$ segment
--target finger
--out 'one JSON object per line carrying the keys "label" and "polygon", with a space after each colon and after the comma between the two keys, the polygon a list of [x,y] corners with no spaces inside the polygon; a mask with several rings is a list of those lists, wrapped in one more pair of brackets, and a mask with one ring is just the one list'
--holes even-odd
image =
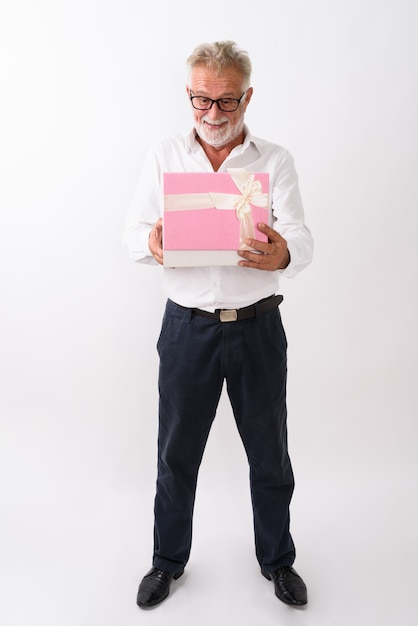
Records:
{"label": "finger", "polygon": [[257,224],[257,228],[263,233],[273,242],[278,242],[282,240],[283,239],[281,235],[276,231],[272,228],[266,224],[261,222],[262,223]]}
{"label": "finger", "polygon": [[163,255],[162,251],[156,251],[153,255],[155,259],[159,264],[163,265]]}
{"label": "finger", "polygon": [[244,259],[239,264],[246,267],[253,267],[258,269],[262,269],[272,271],[277,270],[280,266],[280,256],[281,256],[277,250],[274,250],[274,246],[270,245],[271,250],[271,254],[264,254],[255,252],[240,250],[239,249],[238,254]]}
{"label": "finger", "polygon": [[253,265],[262,266],[266,266],[272,263],[272,256],[265,254],[253,253],[249,251],[239,251],[240,256],[242,256],[244,260],[249,262]]}
{"label": "finger", "polygon": [[270,271],[274,271],[276,268],[273,263],[269,262],[265,264],[258,263],[250,260],[244,260],[246,261],[241,261],[240,260],[239,265],[243,267],[251,268],[259,270]]}
{"label": "finger", "polygon": [[256,250],[265,254],[270,254],[272,251],[272,247],[270,243],[261,241],[256,239],[247,239],[246,238],[245,243],[249,248]]}

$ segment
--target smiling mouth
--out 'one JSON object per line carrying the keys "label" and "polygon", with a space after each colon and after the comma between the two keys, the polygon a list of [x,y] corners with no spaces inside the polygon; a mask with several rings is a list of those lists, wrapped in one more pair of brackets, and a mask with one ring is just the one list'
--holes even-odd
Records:
{"label": "smiling mouth", "polygon": [[227,121],[215,122],[210,122],[205,120],[204,123],[209,126],[214,128],[218,128],[223,125],[227,123]]}

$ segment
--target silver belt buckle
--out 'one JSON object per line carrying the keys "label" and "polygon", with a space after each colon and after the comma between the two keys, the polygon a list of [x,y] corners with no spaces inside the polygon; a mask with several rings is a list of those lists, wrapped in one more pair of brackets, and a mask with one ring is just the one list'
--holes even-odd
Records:
{"label": "silver belt buckle", "polygon": [[221,310],[220,313],[220,321],[223,322],[230,322],[237,321],[238,316],[237,314],[237,310],[233,309],[231,310]]}

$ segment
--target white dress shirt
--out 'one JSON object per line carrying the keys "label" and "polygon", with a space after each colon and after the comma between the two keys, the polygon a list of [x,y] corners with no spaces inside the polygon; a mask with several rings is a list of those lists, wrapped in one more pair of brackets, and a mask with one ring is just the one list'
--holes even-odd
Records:
{"label": "white dress shirt", "polygon": [[[245,168],[255,172],[267,172],[270,176],[271,226],[286,239],[291,261],[286,269],[271,272],[238,266],[224,266],[163,268],[164,287],[168,298],[179,304],[188,307],[196,307],[210,311],[220,308],[241,308],[278,292],[280,276],[293,277],[311,262],[313,250],[312,236],[304,221],[304,212],[298,185],[298,179],[292,156],[285,148],[252,136],[245,125],[245,141],[233,149],[218,171],[226,171],[226,167]],[[187,136],[179,135],[156,142],[147,155],[138,183],[127,214],[124,235],[124,241],[132,260],[142,263],[157,264],[149,249],[148,241],[153,225],[162,215],[162,173],[167,172],[198,172],[213,171],[211,164],[199,142],[194,129]]]}

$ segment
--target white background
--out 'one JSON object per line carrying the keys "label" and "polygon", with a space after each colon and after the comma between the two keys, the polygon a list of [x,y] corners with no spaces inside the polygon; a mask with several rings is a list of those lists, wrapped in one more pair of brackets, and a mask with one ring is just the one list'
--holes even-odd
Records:
{"label": "white background", "polygon": [[[414,0],[278,0],[197,2],[156,0],[149,4],[131,0],[5,0],[0,9],[1,211],[0,240],[0,382],[1,388],[0,619],[3,626],[126,626],[157,623],[214,625],[228,622],[325,626],[413,624],[417,581],[417,296],[417,28],[418,8]],[[155,346],[164,304],[160,268],[134,265],[121,243],[124,218],[146,150],[156,138],[191,129],[192,118],[185,94],[186,58],[199,42],[232,38],[252,56],[254,96],[245,118],[253,133],[286,146],[295,157],[308,224],[315,237],[315,262],[295,279],[283,281],[284,302],[281,309],[289,341],[289,439],[297,485],[292,508],[292,528],[298,554],[295,566],[309,585],[310,603],[305,611],[289,609],[274,597],[272,585],[260,576],[254,553],[246,462],[226,397],[222,398],[201,471],[196,508],[193,551],[186,575],[172,586],[171,597],[155,611],[143,612],[135,604],[137,584],[150,565],[156,452],[157,362]]]}

